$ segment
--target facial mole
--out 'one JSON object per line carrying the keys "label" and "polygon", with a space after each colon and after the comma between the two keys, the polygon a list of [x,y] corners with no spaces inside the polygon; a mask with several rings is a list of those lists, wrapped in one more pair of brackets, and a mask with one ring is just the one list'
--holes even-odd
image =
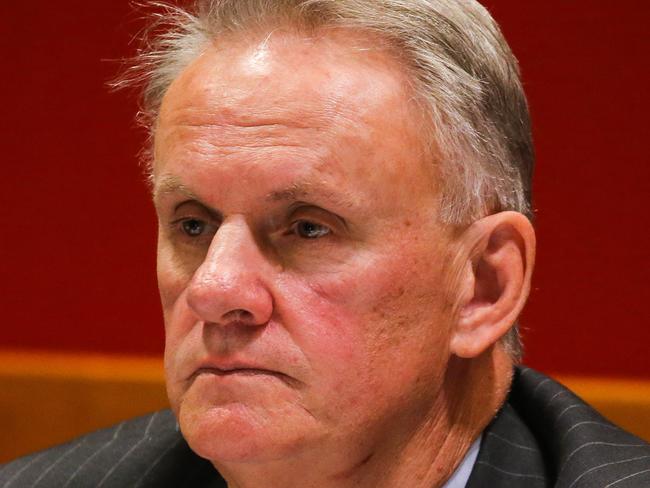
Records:
{"label": "facial mole", "polygon": [[410,220],[409,219],[405,219],[404,222],[404,226],[406,227],[410,227],[412,224]]}

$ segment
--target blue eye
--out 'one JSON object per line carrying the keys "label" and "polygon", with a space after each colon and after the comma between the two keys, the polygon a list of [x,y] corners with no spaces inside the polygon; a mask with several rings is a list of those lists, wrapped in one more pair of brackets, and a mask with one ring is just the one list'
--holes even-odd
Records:
{"label": "blue eye", "polygon": [[326,236],[331,232],[329,228],[325,226],[308,221],[304,220],[300,220],[295,223],[293,227],[296,234],[300,237],[308,239],[314,239]]}
{"label": "blue eye", "polygon": [[197,219],[189,219],[181,221],[181,226],[184,233],[191,237],[197,237],[203,234],[206,226],[205,222],[201,221]]}

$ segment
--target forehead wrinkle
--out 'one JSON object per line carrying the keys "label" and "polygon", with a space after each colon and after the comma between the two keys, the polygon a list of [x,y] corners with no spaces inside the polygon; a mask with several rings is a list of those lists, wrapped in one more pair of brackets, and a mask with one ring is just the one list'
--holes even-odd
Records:
{"label": "forehead wrinkle", "polygon": [[[304,147],[304,143],[297,142],[304,139],[304,136],[286,130],[287,126],[279,124],[267,124],[259,126],[255,125],[240,127],[190,123],[192,124],[177,124],[169,134],[173,135],[182,131],[194,132],[204,130],[210,132],[203,137],[191,139],[188,145],[200,143],[207,147],[223,149],[240,149],[282,147]],[[311,128],[300,128],[299,131],[309,130]]]}
{"label": "forehead wrinkle", "polygon": [[[305,110],[305,104],[296,104],[288,102],[278,102],[271,110],[261,111],[261,106],[251,101],[238,101],[230,104],[225,98],[216,98],[198,103],[182,105],[166,112],[167,124],[174,126],[223,129],[229,128],[236,129],[279,129],[283,128],[300,129],[310,129],[317,128],[331,117],[325,116],[317,116],[312,112]],[[297,113],[301,117],[296,117]],[[254,112],[251,108],[255,108]]]}
{"label": "forehead wrinkle", "polygon": [[315,141],[320,139],[319,135],[331,132],[333,121],[328,114],[316,114],[305,111],[304,104],[300,110],[301,117],[295,116],[299,107],[291,108],[283,107],[272,111],[275,113],[252,111],[247,107],[232,108],[218,104],[214,106],[202,107],[179,107],[172,110],[167,114],[167,119],[156,135],[157,141],[167,140],[168,143],[174,141],[173,145],[188,146],[200,140],[207,150],[209,148],[235,151],[239,149],[272,148],[299,148],[305,146],[305,140]]}

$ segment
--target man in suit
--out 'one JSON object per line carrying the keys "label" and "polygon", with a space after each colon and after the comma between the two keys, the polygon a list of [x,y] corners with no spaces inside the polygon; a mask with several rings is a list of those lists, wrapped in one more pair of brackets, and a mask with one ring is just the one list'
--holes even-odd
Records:
{"label": "man in suit", "polygon": [[433,487],[534,486],[645,486],[650,479],[650,449],[641,441],[611,426],[561,386],[529,369],[515,368],[521,352],[515,323],[528,295],[535,254],[535,236],[530,220],[530,192],[533,158],[528,113],[515,59],[487,11],[473,1],[429,0],[201,0],[192,13],[170,8],[163,17],[174,25],[150,43],[127,81],[145,82],[143,110],[152,133],[151,182],[159,222],[158,277],[166,330],[165,369],[171,411],[140,418],[8,465],[0,473],[1,486]]}

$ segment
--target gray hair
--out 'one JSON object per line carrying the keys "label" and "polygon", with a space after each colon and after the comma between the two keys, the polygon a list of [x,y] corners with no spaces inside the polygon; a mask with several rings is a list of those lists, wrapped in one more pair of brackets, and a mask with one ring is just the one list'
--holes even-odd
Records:
{"label": "gray hair", "polygon": [[[410,76],[417,101],[424,107],[430,123],[427,129],[430,143],[435,145],[443,186],[440,197],[442,221],[452,225],[463,226],[491,213],[507,210],[517,211],[531,218],[531,184],[534,156],[527,103],[520,79],[518,64],[497,25],[485,8],[473,0],[196,0],[192,8],[187,10],[166,4],[153,3],[159,10],[135,61],[114,86],[118,87],[134,85],[143,87],[141,119],[152,135],[164,94],[176,77],[216,39],[226,34],[283,25],[306,29],[337,27],[357,29],[375,34],[386,41],[399,58]],[[516,325],[502,340],[512,359],[518,360],[521,355],[521,343]]]}

